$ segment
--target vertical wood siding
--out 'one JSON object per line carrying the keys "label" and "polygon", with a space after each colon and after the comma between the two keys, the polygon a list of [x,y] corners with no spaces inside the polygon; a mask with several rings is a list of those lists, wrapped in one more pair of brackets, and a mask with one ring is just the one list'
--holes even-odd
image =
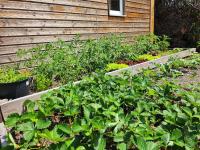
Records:
{"label": "vertical wood siding", "polygon": [[151,18],[152,10],[151,12],[152,5],[151,0],[126,0],[125,7],[125,17],[108,17],[108,7],[107,0],[0,0],[0,64],[10,63],[16,61],[16,51],[21,48],[29,48],[41,43],[45,43],[55,41],[59,39],[69,41],[78,33],[82,35],[82,39],[92,38],[96,38],[107,33],[125,33],[128,39],[134,35],[149,33],[152,27],[150,27],[152,16]]}

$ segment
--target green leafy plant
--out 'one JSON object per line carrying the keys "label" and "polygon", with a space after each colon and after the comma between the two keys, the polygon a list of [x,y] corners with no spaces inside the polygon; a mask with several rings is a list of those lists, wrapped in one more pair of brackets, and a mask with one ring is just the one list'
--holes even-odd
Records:
{"label": "green leafy plant", "polygon": [[142,35],[138,36],[133,40],[135,40],[133,44],[133,49],[138,51],[137,52],[140,54],[153,53],[160,51],[162,51],[167,50],[170,45],[169,42],[169,38],[166,36],[157,36],[153,34],[148,34],[150,35]]}
{"label": "green leafy plant", "polygon": [[162,56],[159,55],[155,56],[148,54],[142,54],[144,55],[139,55],[136,60],[140,60],[141,62],[141,60],[148,61],[154,60],[159,58]]}
{"label": "green leafy plant", "polygon": [[[78,84],[69,84],[57,90],[52,91],[42,96],[40,100],[36,101],[26,101],[24,105],[26,111],[21,115],[17,114],[13,114],[6,119],[5,123],[8,131],[9,143],[17,149],[87,149],[85,150],[96,149],[100,150],[107,149],[117,149],[121,150],[130,149],[149,150],[170,149],[174,150],[181,149],[198,149],[200,130],[199,131],[200,121],[200,106],[199,102],[200,94],[198,88],[189,88],[185,89],[180,86],[166,80],[162,80],[162,83],[159,82],[162,69],[160,71],[146,70],[141,74],[133,76],[126,73],[122,77],[97,74],[86,78]],[[158,78],[151,77],[151,72]],[[189,57],[186,61],[190,61]],[[37,112],[34,108],[38,108]]]}
{"label": "green leafy plant", "polygon": [[125,64],[121,64],[111,63],[107,65],[105,69],[107,72],[116,70],[125,68],[129,67],[129,66]]}
{"label": "green leafy plant", "polygon": [[14,67],[4,66],[5,67],[1,67],[0,70],[0,83],[12,83],[24,80],[30,77],[30,72],[26,71],[19,71],[15,68]]}
{"label": "green leafy plant", "polygon": [[50,86],[51,88],[52,82],[52,80],[51,80],[44,75],[43,74],[40,74],[36,75],[36,76],[34,80],[35,82],[35,86],[37,87],[35,87],[38,91],[42,91],[48,89]]}
{"label": "green leafy plant", "polygon": [[[26,50],[20,50],[17,55],[27,60],[21,64],[22,67],[26,67],[33,68],[32,73],[35,79],[36,85],[36,90],[47,89],[51,85],[65,84],[69,82],[81,79],[83,76],[88,75],[98,69],[104,69],[108,63],[115,62],[123,58],[129,58],[134,56],[133,52],[131,51],[131,47],[127,44],[123,44],[123,35],[108,35],[95,40],[89,39],[85,41],[82,41],[79,35],[70,42],[59,41],[38,46],[34,48]],[[48,83],[44,85],[40,85],[45,79]]]}

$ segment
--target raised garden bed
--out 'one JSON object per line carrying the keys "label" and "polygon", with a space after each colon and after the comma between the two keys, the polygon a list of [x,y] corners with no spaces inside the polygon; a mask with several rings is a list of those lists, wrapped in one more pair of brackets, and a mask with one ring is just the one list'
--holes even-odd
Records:
{"label": "raised garden bed", "polygon": [[[118,70],[108,73],[106,74],[113,75],[119,75],[123,72],[126,71],[130,71],[133,75],[141,72],[145,69],[150,68],[155,68],[157,64],[163,64],[167,63],[168,60],[172,58],[184,58],[189,56],[193,54],[194,51],[195,53],[195,49],[191,49],[183,51],[182,51],[175,54],[167,55],[169,56],[164,56],[158,59],[152,61],[144,62],[143,63],[131,66],[131,67]],[[37,93],[27,96],[8,102],[1,104],[0,108],[1,110],[1,117],[0,121],[2,122],[9,114],[14,113],[20,113],[24,111],[23,105],[24,101],[29,100],[36,100],[40,99],[40,96],[46,93],[55,89],[58,89],[58,87],[56,88],[45,91]],[[75,84],[81,82],[79,81],[77,82],[75,82]],[[3,131],[2,132],[3,134]]]}
{"label": "raised garden bed", "polygon": [[[161,58],[154,60],[141,63],[131,66],[130,67],[118,70],[107,73],[107,74],[112,75],[119,75],[125,71],[129,71],[133,74],[137,74],[141,72],[143,70],[148,68],[152,69],[152,68],[156,67],[156,64],[163,64],[167,63],[168,60],[172,58],[182,58],[187,57],[193,54],[196,50],[195,48],[193,48],[173,54],[161,57]],[[57,89],[60,87],[58,87],[48,90],[36,93],[23,97],[1,104],[1,111],[3,115],[3,117],[7,117],[11,112],[21,113],[23,111],[23,107],[15,107],[18,106],[22,106],[24,102],[25,101],[29,99],[30,100],[36,100],[40,98],[40,96],[52,90]],[[79,83],[80,81],[76,82],[74,83]]]}
{"label": "raised garden bed", "polygon": [[[167,62],[159,60],[155,61],[161,65],[154,70],[150,69],[144,70],[137,68],[136,72],[129,68],[132,74],[142,73],[134,76],[126,75],[121,77],[98,75],[85,79],[77,85],[69,85],[50,93],[42,98],[36,103],[30,101],[25,103],[26,109],[26,114],[23,114],[21,119],[18,115],[12,117],[7,120],[7,125],[13,129],[9,131],[11,137],[12,135],[16,143],[16,147],[21,146],[25,146],[38,148],[51,146],[51,148],[60,148],[64,146],[68,146],[78,148],[84,148],[88,149],[96,146],[105,149],[147,149],[153,146],[155,150],[164,149],[199,149],[198,140],[199,131],[197,128],[199,125],[199,107],[198,98],[200,89],[187,87],[187,89],[181,87],[173,83],[168,81],[168,78],[176,78],[184,73],[183,69],[188,68],[194,69],[199,67],[200,63],[199,55],[195,55],[198,57],[190,57],[183,60],[179,59],[173,60]],[[39,139],[37,146],[26,145],[27,143],[32,144],[28,139],[38,139],[31,133],[34,133],[44,138],[41,142]],[[35,123],[34,116],[30,118],[25,119],[28,114],[38,114],[38,112],[45,115],[39,115],[37,119],[42,119],[32,128]],[[123,69],[116,74],[116,70],[112,75],[119,75],[125,70]],[[34,111],[34,106],[40,106],[37,112]],[[155,67],[155,63],[149,62],[151,68]],[[62,143],[67,140],[72,142],[68,143]],[[181,54],[182,58],[189,56]],[[75,138],[75,141],[71,140],[71,136]],[[15,120],[18,124],[16,127]],[[49,141],[44,143],[43,140]],[[25,137],[25,141],[21,140]],[[81,142],[83,140],[86,142]]]}

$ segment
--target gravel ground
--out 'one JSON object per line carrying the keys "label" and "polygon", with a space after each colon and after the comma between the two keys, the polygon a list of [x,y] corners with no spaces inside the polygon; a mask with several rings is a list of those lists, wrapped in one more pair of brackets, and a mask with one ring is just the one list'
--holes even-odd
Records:
{"label": "gravel ground", "polygon": [[175,82],[181,85],[185,86],[195,84],[200,84],[200,65],[197,69],[193,70],[188,70],[188,73],[184,74],[185,75],[178,77],[176,80],[175,78]]}

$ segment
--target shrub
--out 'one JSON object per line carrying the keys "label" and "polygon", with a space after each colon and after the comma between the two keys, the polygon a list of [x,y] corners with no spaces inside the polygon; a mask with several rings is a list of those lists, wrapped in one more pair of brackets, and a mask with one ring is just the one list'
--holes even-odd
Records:
{"label": "shrub", "polygon": [[[36,88],[40,88],[39,90],[43,89],[47,89],[49,85],[51,85],[50,81],[55,82],[62,84],[66,84],[70,81],[80,80],[82,76],[87,75],[93,72],[97,69],[104,69],[108,63],[115,62],[123,58],[128,58],[133,56],[133,51],[130,55],[131,50],[130,49],[131,47],[126,44],[123,44],[123,37],[120,35],[108,35],[95,40],[89,39],[85,41],[81,41],[79,35],[70,42],[59,41],[38,46],[34,48],[26,50],[21,50],[17,53],[19,57],[26,58],[26,62],[20,65],[27,67],[34,68],[32,71],[35,78],[40,77],[35,80]],[[41,87],[41,83],[45,80],[49,83]]]}
{"label": "shrub", "polygon": [[143,35],[139,36],[134,39],[135,40],[133,44],[133,49],[137,51],[140,54],[144,54],[154,52],[167,50],[170,45],[169,42],[169,38],[166,36],[157,36],[153,34],[148,34],[150,35]]}

